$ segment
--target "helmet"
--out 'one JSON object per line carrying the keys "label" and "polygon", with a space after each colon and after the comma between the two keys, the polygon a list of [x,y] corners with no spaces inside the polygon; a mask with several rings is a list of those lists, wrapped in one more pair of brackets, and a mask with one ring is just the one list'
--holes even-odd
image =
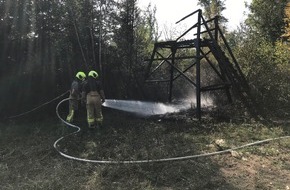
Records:
{"label": "helmet", "polygon": [[92,71],[89,72],[88,76],[92,77],[96,79],[98,77],[98,73],[97,72],[92,70]]}
{"label": "helmet", "polygon": [[80,73],[79,71],[76,75],[76,79],[77,78],[82,81],[85,80],[86,76],[86,74],[85,73],[80,71]]}

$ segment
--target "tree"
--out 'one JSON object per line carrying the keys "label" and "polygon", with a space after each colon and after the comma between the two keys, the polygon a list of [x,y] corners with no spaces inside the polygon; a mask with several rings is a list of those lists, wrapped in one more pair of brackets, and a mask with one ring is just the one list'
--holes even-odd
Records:
{"label": "tree", "polygon": [[222,12],[226,9],[224,1],[226,0],[199,0],[198,4],[202,6],[204,10],[203,15],[205,15],[205,18],[208,19],[214,18],[215,16],[219,16],[220,18],[220,23],[224,24],[229,21],[222,15]]}
{"label": "tree", "polygon": [[113,33],[114,33],[111,49],[111,56],[113,56],[114,62],[110,64],[111,71],[109,72],[114,72],[115,80],[111,82],[118,83],[115,89],[118,89],[116,94],[122,94],[123,98],[128,98],[126,97],[134,98],[142,96],[141,87],[142,76],[144,75],[145,67],[143,63],[144,57],[148,57],[148,55],[151,51],[152,44],[157,38],[157,32],[155,14],[155,10],[150,10],[150,5],[144,13],[137,5],[137,0],[121,0],[118,6],[118,13],[116,20],[119,26]]}
{"label": "tree", "polygon": [[283,19],[284,17],[282,12],[284,12],[285,1],[265,1],[253,0],[251,5],[247,5],[250,9],[250,13],[244,24],[236,31],[232,33],[231,44],[234,44],[234,52],[239,63],[250,85],[257,102],[261,104],[261,106],[267,114],[276,114],[281,116],[285,110],[285,105],[289,104],[288,95],[290,91],[289,83],[290,59],[289,49],[286,44],[280,43],[280,38],[283,33],[284,23]]}
{"label": "tree", "polygon": [[285,41],[289,41],[290,39],[290,2],[288,2],[285,8],[285,16],[284,20],[285,24],[284,32],[285,32],[282,36],[282,40]]}
{"label": "tree", "polygon": [[285,16],[285,9],[287,2],[287,0],[253,0],[251,4],[248,7],[250,11],[250,15],[249,13],[247,20],[246,18],[246,24],[250,27],[250,31],[256,33],[257,36],[265,38],[273,43],[277,41],[281,36],[284,32],[285,27],[284,29],[285,24],[284,20]]}
{"label": "tree", "polygon": [[16,108],[10,105],[11,101],[21,111],[46,99],[52,97],[69,88],[70,82],[78,70],[96,69],[102,74],[100,63],[104,62],[105,86],[109,97],[133,97],[139,91],[144,67],[143,60],[151,51],[152,44],[157,38],[155,11],[148,8],[144,13],[136,6],[136,0],[124,0],[120,1],[114,0],[60,0],[56,1],[38,0],[21,1],[17,0],[0,0],[0,73],[2,90],[7,99],[1,99],[0,106],[6,113]]}

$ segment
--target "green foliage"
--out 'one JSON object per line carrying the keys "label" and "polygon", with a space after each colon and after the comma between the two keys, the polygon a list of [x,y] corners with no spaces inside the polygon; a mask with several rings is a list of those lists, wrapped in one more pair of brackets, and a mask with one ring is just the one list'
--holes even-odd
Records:
{"label": "green foliage", "polygon": [[[76,0],[48,1],[44,0],[36,1],[8,1],[2,0],[0,4],[0,46],[1,50],[0,55],[1,68],[0,68],[1,84],[4,84],[4,89],[15,88],[10,90],[20,92],[13,98],[15,106],[10,106],[11,102],[1,101],[1,108],[11,110],[16,109],[16,105],[25,104],[29,106],[41,103],[36,101],[35,96],[44,97],[53,96],[68,89],[71,81],[76,71],[81,70],[87,71],[91,69],[101,70],[101,75],[104,80],[107,97],[125,97],[143,94],[136,90],[142,88],[142,77],[144,73],[146,64],[143,63],[144,57],[148,57],[151,51],[153,39],[156,40],[156,25],[155,12],[149,8],[143,13],[136,5],[136,1],[128,1],[118,2],[114,0],[104,1],[84,1]],[[13,84],[20,80],[27,85],[25,90],[9,83],[3,80],[11,79]],[[41,101],[41,97],[36,100]]]}
{"label": "green foliage", "polygon": [[262,104],[264,108],[271,111],[271,113],[282,114],[277,111],[289,104],[289,100],[290,88],[289,84],[290,64],[290,54],[288,46],[277,42],[274,46],[271,42],[251,36],[250,38],[245,41],[240,47],[236,48],[235,52],[239,63],[240,63],[248,81],[250,84],[256,96],[256,99]]}
{"label": "green foliage", "polygon": [[226,9],[225,4],[225,0],[199,0],[198,4],[202,6],[204,10],[204,14],[206,19],[210,19],[216,17],[214,16],[219,16],[220,18],[220,22],[223,24],[227,22],[228,20],[222,14],[222,12]]}
{"label": "green foliage", "polygon": [[[118,5],[118,13],[116,19],[119,25],[113,32],[114,33],[110,48],[111,52],[109,53],[112,58],[111,62],[107,63],[106,67],[109,68],[106,73],[109,84],[108,85],[114,88],[114,93],[116,98],[142,98],[144,94],[142,91],[146,64],[144,63],[144,59],[149,56],[149,54],[152,50],[152,42],[156,38],[155,34],[156,26],[155,12],[148,7],[143,15],[141,9],[137,5],[135,0],[123,0]],[[115,80],[110,79],[112,75],[116,76]]]}
{"label": "green foliage", "polygon": [[241,26],[238,30],[233,32],[228,35],[229,41],[232,47],[234,47],[234,53],[250,85],[255,98],[264,110],[264,112],[270,114],[281,117],[285,117],[289,110],[290,104],[289,100],[290,86],[289,87],[290,52],[289,45],[284,43],[280,42],[280,38],[283,33],[284,23],[284,11],[287,1],[265,1],[255,0],[249,5],[250,13],[245,24]]}
{"label": "green foliage", "polygon": [[275,1],[271,0],[253,0],[250,6],[249,5],[250,13],[246,21],[247,25],[251,27],[251,32],[253,32],[258,36],[266,39],[273,43],[278,39],[279,39],[284,32],[284,28],[285,24],[284,21],[285,13],[285,9],[287,2],[287,0],[279,0]]}

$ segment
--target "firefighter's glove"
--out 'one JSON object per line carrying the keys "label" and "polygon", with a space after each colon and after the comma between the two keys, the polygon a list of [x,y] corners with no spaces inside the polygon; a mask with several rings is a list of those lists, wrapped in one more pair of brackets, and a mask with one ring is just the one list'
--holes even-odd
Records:
{"label": "firefighter's glove", "polygon": [[101,98],[102,103],[106,102],[105,101],[104,97],[102,100]]}

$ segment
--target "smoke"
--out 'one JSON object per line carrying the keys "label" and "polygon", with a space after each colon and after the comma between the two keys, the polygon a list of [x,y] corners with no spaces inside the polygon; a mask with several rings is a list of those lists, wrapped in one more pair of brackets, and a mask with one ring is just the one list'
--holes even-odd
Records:
{"label": "smoke", "polygon": [[[209,95],[203,95],[205,94],[201,95],[201,107],[209,107],[214,105],[214,101],[213,100]],[[186,99],[182,101],[185,103],[189,103],[193,106],[191,107],[195,107],[196,105],[196,95],[194,94],[189,95],[191,96],[187,96],[187,98],[184,98]]]}

